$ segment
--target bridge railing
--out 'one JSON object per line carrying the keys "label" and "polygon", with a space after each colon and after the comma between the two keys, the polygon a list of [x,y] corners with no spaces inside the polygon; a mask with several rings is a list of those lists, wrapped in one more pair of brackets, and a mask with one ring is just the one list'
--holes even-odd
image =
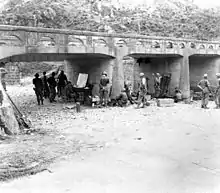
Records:
{"label": "bridge railing", "polygon": [[54,47],[58,46],[61,48],[65,49],[65,47],[101,47],[104,49],[115,47],[122,47],[126,46],[130,48],[135,52],[144,50],[147,51],[152,50],[157,52],[174,53],[182,53],[184,49],[189,49],[194,54],[220,54],[220,42],[216,41],[208,41],[188,39],[167,37],[149,36],[129,34],[123,34],[107,33],[97,32],[83,31],[64,29],[58,29],[35,27],[14,26],[6,25],[0,25],[0,46],[4,46],[8,44],[11,46],[25,46],[33,50],[36,46],[41,47]]}

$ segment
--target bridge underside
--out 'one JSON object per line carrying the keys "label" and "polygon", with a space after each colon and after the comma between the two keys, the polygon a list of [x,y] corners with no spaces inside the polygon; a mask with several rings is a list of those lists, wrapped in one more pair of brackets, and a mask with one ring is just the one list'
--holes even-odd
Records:
{"label": "bridge underside", "polygon": [[128,56],[135,58],[135,59],[142,58],[173,58],[182,57],[181,55],[175,54],[149,54],[135,53],[136,54],[131,54]]}
{"label": "bridge underside", "polygon": [[74,59],[81,60],[86,58],[87,60],[100,59],[113,59],[113,57],[108,55],[95,53],[76,53],[72,54],[64,53],[28,53],[30,54],[25,54],[15,55],[2,59],[1,62],[32,62],[39,61],[37,62],[50,61],[59,61],[70,60]]}
{"label": "bridge underside", "polygon": [[190,87],[195,91],[201,91],[197,87],[198,82],[202,79],[204,74],[208,74],[208,78],[212,85],[216,85],[216,73],[220,72],[220,56],[218,55],[194,55],[189,57],[189,63],[190,81]]}
{"label": "bridge underside", "polygon": [[[136,90],[138,86],[139,78],[139,74],[140,72],[144,72],[147,77],[149,78],[149,83],[148,81],[149,87],[149,91],[150,93],[154,93],[154,82],[153,78],[152,73],[158,73],[162,74],[167,73],[171,73],[172,77],[170,85],[170,89],[169,91],[171,95],[173,94],[174,90],[175,87],[179,87],[180,81],[180,74],[181,68],[182,56],[177,54],[131,54],[129,56],[135,59],[136,63],[133,68],[133,72],[129,69],[129,65],[124,65],[126,69],[125,70],[125,71],[129,71],[129,74],[128,74],[125,73],[125,80],[128,81],[134,82],[134,89]],[[131,79],[130,74],[133,74],[133,77]]]}

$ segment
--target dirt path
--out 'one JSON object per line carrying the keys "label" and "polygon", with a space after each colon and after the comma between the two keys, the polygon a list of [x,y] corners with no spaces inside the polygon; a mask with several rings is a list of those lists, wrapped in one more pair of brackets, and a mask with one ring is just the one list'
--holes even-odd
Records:
{"label": "dirt path", "polygon": [[[124,109],[119,108],[105,109],[96,109],[84,110],[81,114],[77,114],[73,111],[61,111],[62,107],[53,107],[47,106],[40,108],[33,106],[31,110],[31,116],[35,111],[35,115],[44,113],[48,111],[47,117],[43,119],[47,114],[41,115],[42,123],[47,128],[52,128],[60,134],[55,137],[63,138],[62,145],[58,143],[57,148],[53,143],[50,147],[52,152],[67,149],[64,159],[51,165],[49,169],[52,173],[45,171],[36,175],[14,180],[9,182],[0,184],[0,192],[25,193],[55,193],[70,192],[85,193],[89,192],[102,193],[107,192],[121,193],[128,192],[159,193],[163,192],[176,193],[188,193],[219,192],[220,188],[219,184],[220,180],[220,144],[219,140],[220,134],[219,128],[220,128],[219,110],[203,110],[199,108],[199,104],[190,105],[178,104],[174,107],[164,108],[158,108],[154,106],[144,109],[137,110],[132,107]],[[81,145],[78,152],[70,153],[69,149],[74,149],[74,143],[70,143],[73,139],[77,140]],[[52,124],[48,124],[48,120],[52,120]],[[34,120],[37,124],[41,121]],[[210,106],[214,106],[213,102]]]}

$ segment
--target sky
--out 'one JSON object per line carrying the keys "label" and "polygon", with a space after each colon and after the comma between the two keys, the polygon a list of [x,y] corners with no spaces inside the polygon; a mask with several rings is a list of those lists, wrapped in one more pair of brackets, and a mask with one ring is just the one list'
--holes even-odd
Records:
{"label": "sky", "polygon": [[[204,8],[208,8],[218,6],[220,6],[220,0],[194,0],[194,3],[198,5],[199,7]],[[155,0],[119,0],[123,2],[128,2],[133,4],[137,3],[137,4],[145,2],[150,3],[154,1]]]}

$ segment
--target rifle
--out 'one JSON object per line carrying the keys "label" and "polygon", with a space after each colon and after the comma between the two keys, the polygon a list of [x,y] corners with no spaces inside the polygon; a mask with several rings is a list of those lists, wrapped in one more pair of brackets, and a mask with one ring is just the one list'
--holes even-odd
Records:
{"label": "rifle", "polygon": [[[5,92],[8,98],[12,104],[14,108],[17,112],[17,113],[20,115],[16,116],[19,124],[23,126],[28,129],[30,129],[30,125],[30,121],[25,118],[25,117],[19,110],[12,100],[9,95]],[[27,123],[28,121],[29,123],[29,124]]]}

